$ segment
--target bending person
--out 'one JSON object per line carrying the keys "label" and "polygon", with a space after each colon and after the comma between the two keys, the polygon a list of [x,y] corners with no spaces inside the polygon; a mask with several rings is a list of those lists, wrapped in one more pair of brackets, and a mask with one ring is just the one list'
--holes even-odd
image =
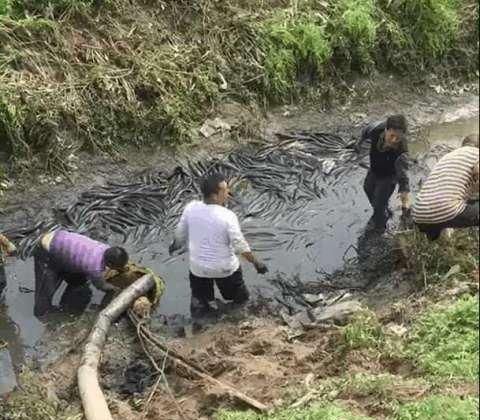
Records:
{"label": "bending person", "polygon": [[249,297],[249,292],[244,282],[238,255],[243,257],[253,265],[258,273],[263,274],[268,271],[266,266],[255,257],[243,236],[237,216],[230,210],[224,207],[229,195],[228,185],[224,176],[220,174],[212,174],[203,180],[201,186],[203,201],[196,200],[189,203],[185,208],[175,232],[175,238],[169,249],[170,254],[186,243],[189,252],[191,299],[191,307],[192,315],[201,314],[215,309],[214,282],[218,287],[222,296],[226,300],[232,300],[236,303],[245,303]]}
{"label": "bending person", "polygon": [[118,247],[112,247],[83,235],[62,230],[45,234],[41,239],[34,254],[35,284],[35,299],[34,312],[35,316],[41,316],[53,309],[52,300],[54,294],[64,279],[70,286],[83,285],[90,280],[97,289],[107,292],[119,290],[118,288],[107,282],[104,277],[110,268],[121,272],[128,264],[128,255],[124,248]]}
{"label": "bending person", "polygon": [[478,197],[479,165],[479,134],[473,134],[466,137],[462,142],[462,146],[442,157],[431,171],[417,196],[413,209],[413,218],[420,231],[424,232],[430,240],[436,240],[444,228],[465,228],[479,225],[479,201]]}
{"label": "bending person", "polygon": [[384,121],[373,123],[364,128],[356,150],[358,150],[363,142],[370,140],[370,167],[364,182],[364,190],[373,209],[373,214],[372,218],[375,228],[381,232],[385,231],[387,220],[392,214],[388,207],[390,198],[398,183],[398,190],[402,206],[402,216],[408,217],[410,210],[408,167],[408,149],[405,136],[407,129],[407,123],[404,115],[394,115],[389,117]]}

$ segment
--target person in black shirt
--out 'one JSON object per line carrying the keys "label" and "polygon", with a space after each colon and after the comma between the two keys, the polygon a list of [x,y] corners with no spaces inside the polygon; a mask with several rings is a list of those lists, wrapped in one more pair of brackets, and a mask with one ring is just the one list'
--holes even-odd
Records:
{"label": "person in black shirt", "polygon": [[361,138],[357,145],[357,151],[365,141],[370,140],[370,167],[364,182],[364,190],[373,209],[372,219],[376,229],[382,232],[386,229],[387,220],[393,214],[388,206],[389,200],[397,185],[402,206],[402,216],[408,219],[410,211],[410,205],[408,169],[408,149],[406,140],[407,124],[404,115],[391,115],[384,121],[372,123],[363,129]]}

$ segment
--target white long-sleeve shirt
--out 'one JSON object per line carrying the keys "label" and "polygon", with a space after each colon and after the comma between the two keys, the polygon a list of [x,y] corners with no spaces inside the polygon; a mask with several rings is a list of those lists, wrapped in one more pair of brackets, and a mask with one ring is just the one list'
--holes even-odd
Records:
{"label": "white long-sleeve shirt", "polygon": [[195,276],[205,278],[222,278],[230,276],[239,268],[240,263],[237,255],[246,252],[250,252],[250,248],[243,235],[237,216],[230,210],[219,205],[209,204],[197,200],[189,203],[184,209],[175,233],[175,242],[180,245],[188,244],[190,270]]}

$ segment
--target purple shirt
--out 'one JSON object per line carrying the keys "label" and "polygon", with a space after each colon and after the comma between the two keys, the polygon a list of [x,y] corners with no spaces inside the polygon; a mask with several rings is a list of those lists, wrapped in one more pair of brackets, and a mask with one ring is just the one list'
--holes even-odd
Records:
{"label": "purple shirt", "polygon": [[55,233],[51,243],[49,252],[65,270],[71,273],[79,273],[84,274],[89,277],[100,278],[105,269],[104,254],[110,246],[94,240],[80,234],[68,232],[69,231],[60,230]]}

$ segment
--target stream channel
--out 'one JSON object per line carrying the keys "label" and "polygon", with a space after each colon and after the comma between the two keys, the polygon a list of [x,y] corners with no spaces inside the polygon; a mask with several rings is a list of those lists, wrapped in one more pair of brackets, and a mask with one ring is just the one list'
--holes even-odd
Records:
{"label": "stream channel", "polygon": [[[49,326],[74,319],[75,315],[61,314],[42,322],[33,316],[34,287],[32,249],[41,232],[60,225],[87,233],[113,244],[125,246],[131,254],[132,260],[157,272],[166,282],[167,289],[158,311],[163,315],[188,317],[190,298],[188,282],[188,259],[185,254],[169,257],[167,249],[177,220],[185,203],[199,194],[195,182],[199,175],[209,170],[222,170],[231,178],[234,198],[230,207],[239,215],[245,235],[252,247],[267,264],[270,270],[266,276],[258,276],[249,265],[243,264],[246,282],[253,295],[269,296],[275,293],[275,279],[281,277],[310,282],[324,279],[327,274],[342,268],[346,258],[355,257],[355,246],[369,219],[371,211],[362,188],[363,179],[366,173],[367,149],[359,156],[349,147],[353,139],[343,139],[331,134],[296,133],[291,136],[282,136],[279,141],[258,149],[244,149],[218,161],[183,164],[171,173],[160,173],[154,170],[122,185],[95,186],[85,192],[69,207],[52,212],[51,220],[28,221],[24,226],[1,226],[20,246],[21,259],[10,259],[5,267],[7,286],[0,297],[0,339],[7,342],[14,365],[19,366],[26,357],[38,357],[36,344]],[[451,147],[457,145],[465,135],[478,131],[478,117],[430,127],[424,131],[424,136],[416,135],[411,145],[412,165],[412,192],[418,190],[419,182],[434,162]],[[92,294],[85,297],[88,311],[97,311],[103,295],[92,289]],[[399,203],[391,200],[396,215],[391,228],[398,222]],[[65,287],[56,294],[54,303],[58,303]],[[83,299],[75,296],[77,303]],[[137,215],[129,219],[128,214]]]}

